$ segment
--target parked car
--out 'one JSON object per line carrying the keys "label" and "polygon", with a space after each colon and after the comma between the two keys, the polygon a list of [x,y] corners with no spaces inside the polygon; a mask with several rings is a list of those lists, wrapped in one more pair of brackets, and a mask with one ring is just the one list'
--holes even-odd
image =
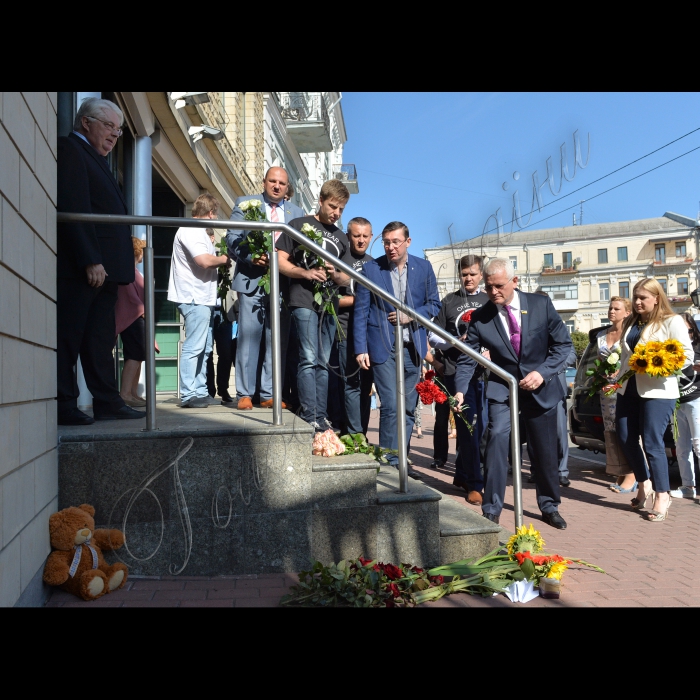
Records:
{"label": "parked car", "polygon": [[[569,410],[569,432],[571,440],[579,449],[592,451],[596,453],[605,453],[604,428],[599,395],[588,396],[592,378],[586,375],[587,371],[592,368],[597,357],[597,342],[591,342],[587,347],[580,361],[575,375],[571,406]],[[672,467],[675,462],[676,449],[672,431],[672,425],[670,421],[664,436],[667,456]]]}

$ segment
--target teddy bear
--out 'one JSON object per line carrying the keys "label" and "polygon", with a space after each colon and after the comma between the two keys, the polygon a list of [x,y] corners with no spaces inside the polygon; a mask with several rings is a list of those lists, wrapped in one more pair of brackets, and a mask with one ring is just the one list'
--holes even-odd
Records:
{"label": "teddy bear", "polygon": [[95,529],[94,515],[96,510],[91,505],[83,504],[78,507],[68,507],[50,516],[49,521],[50,540],[53,550],[46,562],[43,575],[44,582],[50,585],[56,586],[85,600],[93,600],[124,586],[128,573],[128,567],[120,561],[110,566],[104,558],[101,550],[117,550],[124,544],[124,536],[121,531],[114,529]]}

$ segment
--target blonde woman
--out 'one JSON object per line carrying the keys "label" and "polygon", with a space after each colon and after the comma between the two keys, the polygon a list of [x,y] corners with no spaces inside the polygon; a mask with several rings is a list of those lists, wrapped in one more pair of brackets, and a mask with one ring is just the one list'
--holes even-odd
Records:
{"label": "blonde woman", "polygon": [[[671,501],[668,468],[663,437],[679,396],[678,377],[651,377],[645,374],[639,374],[629,379],[618,391],[616,418],[617,433],[624,453],[638,483],[638,495],[632,501],[632,509],[645,509],[646,502],[654,495],[653,508],[646,516],[652,523],[666,520]],[[674,313],[660,284],[654,279],[646,278],[637,283],[633,291],[633,314],[624,322],[621,358],[621,367],[626,369],[631,355],[639,342],[674,339],[683,344],[686,358],[684,368],[692,363],[694,355],[687,328],[682,318]],[[645,461],[645,456],[650,468],[653,485]],[[638,442],[641,435],[644,451]]]}
{"label": "blonde woman", "polygon": [[[608,318],[611,324],[598,333],[597,338],[598,358],[603,360],[613,353],[620,354],[624,320],[632,313],[632,305],[630,299],[615,296],[610,299]],[[612,454],[606,454],[607,459],[606,472],[618,476],[616,483],[611,485],[610,489],[618,493],[629,493],[637,488],[637,482],[632,470],[625,474],[611,459]],[[603,392],[600,392],[600,403],[605,433],[615,432],[615,424],[617,393],[607,397]],[[615,436],[606,436],[606,441],[610,439]]]}

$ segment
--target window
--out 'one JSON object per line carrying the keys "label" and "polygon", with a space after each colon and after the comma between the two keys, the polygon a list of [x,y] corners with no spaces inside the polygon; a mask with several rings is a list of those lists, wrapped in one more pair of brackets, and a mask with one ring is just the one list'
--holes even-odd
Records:
{"label": "window", "polygon": [[599,283],[599,301],[609,301],[609,283]]}
{"label": "window", "polygon": [[679,277],[677,280],[677,291],[679,295],[688,295],[688,278],[684,277]]}
{"label": "window", "polygon": [[618,247],[617,250],[617,258],[618,262],[624,262],[628,261],[628,252],[627,247]]}
{"label": "window", "polygon": [[655,249],[655,261],[661,263],[665,263],[666,257],[665,244],[656,244]]}
{"label": "window", "polygon": [[553,268],[554,265],[553,260],[553,254],[544,254],[544,265],[543,263],[544,268]]}
{"label": "window", "polygon": [[572,252],[564,252],[562,255],[562,264],[563,268],[567,269],[571,269],[573,267],[572,258]]}
{"label": "window", "polygon": [[657,282],[659,283],[663,290],[666,295],[667,293],[667,280],[662,278],[657,278]]}
{"label": "window", "polygon": [[686,241],[677,241],[675,245],[675,253],[676,257],[686,257]]}
{"label": "window", "polygon": [[509,258],[511,263],[512,263],[514,270],[517,270],[518,268],[517,260],[517,256],[510,256]]}
{"label": "window", "polygon": [[612,325],[609,319],[605,318],[604,318],[600,320],[600,325],[604,327],[607,326]]}
{"label": "window", "polygon": [[578,299],[578,284],[570,284],[568,285],[550,285],[542,286],[541,290],[548,294],[552,300]]}
{"label": "window", "polygon": [[625,298],[629,298],[629,283],[628,281],[624,281],[619,283],[619,296]]}
{"label": "window", "polygon": [[604,264],[608,262],[608,258],[607,249],[598,249],[598,263],[600,264]]}

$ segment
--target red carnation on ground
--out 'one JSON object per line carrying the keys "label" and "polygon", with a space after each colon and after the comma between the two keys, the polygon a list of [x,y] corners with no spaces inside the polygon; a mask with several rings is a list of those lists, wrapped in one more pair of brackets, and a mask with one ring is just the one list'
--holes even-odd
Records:
{"label": "red carnation on ground", "polygon": [[401,596],[401,592],[397,584],[392,583],[387,586],[388,589],[392,594],[394,598],[398,598]]}
{"label": "red carnation on ground", "polygon": [[372,563],[373,560],[369,559],[365,559],[364,557],[359,557],[358,561],[360,562],[360,565],[364,567]]}
{"label": "red carnation on ground", "polygon": [[431,582],[436,585],[442,585],[444,582],[444,576],[440,575],[436,576],[430,577]]}

